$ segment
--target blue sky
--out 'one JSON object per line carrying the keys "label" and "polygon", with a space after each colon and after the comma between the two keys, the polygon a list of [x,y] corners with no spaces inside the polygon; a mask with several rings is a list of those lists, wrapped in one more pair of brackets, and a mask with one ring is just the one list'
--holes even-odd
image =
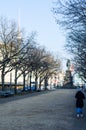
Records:
{"label": "blue sky", "polygon": [[51,12],[53,5],[53,0],[0,0],[0,16],[5,16],[9,19],[16,20],[17,23],[18,21],[18,13],[20,9],[20,26],[21,28],[25,28],[25,31],[30,34],[32,31],[36,31],[37,33],[37,38],[36,36],[37,41],[40,45],[45,46],[47,50],[51,51],[54,54],[59,54],[62,60],[63,59],[67,57],[67,55],[63,47],[66,42],[65,38],[65,34],[56,23],[52,12]]}

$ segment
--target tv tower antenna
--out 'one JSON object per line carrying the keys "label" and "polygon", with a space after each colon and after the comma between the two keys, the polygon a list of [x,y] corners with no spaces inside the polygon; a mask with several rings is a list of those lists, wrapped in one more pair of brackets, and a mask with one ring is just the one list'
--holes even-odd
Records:
{"label": "tv tower antenna", "polygon": [[18,11],[18,32],[17,39],[20,41],[22,39],[20,29],[20,8]]}

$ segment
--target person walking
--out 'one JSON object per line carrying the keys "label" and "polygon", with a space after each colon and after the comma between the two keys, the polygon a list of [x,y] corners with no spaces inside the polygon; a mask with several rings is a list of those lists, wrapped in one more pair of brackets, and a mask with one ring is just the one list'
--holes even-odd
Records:
{"label": "person walking", "polygon": [[85,94],[83,92],[82,88],[81,88],[76,92],[75,96],[76,100],[76,109],[77,117],[83,117],[83,113],[84,101],[83,101],[85,98]]}

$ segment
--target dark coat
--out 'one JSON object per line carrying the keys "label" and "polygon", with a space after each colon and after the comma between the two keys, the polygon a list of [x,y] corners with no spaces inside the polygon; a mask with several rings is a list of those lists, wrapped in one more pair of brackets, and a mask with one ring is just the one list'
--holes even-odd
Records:
{"label": "dark coat", "polygon": [[83,92],[82,91],[78,91],[75,96],[76,100],[76,107],[81,108],[83,108],[84,104],[83,99],[85,99],[85,96]]}

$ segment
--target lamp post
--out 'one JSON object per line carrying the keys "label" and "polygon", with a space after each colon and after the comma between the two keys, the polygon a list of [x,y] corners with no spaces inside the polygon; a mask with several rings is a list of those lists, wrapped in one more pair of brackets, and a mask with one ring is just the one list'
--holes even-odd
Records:
{"label": "lamp post", "polygon": [[[10,89],[11,91],[12,83],[12,72],[10,72]],[[11,58],[12,48],[12,42],[11,40],[10,51],[10,56]]]}

